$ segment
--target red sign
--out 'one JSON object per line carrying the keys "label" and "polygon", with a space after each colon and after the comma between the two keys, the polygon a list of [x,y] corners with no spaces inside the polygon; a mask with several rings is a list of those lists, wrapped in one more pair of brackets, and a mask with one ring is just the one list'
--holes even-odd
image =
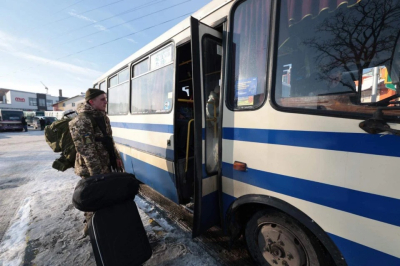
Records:
{"label": "red sign", "polygon": [[15,101],[20,102],[25,102],[25,98],[23,98],[15,97]]}

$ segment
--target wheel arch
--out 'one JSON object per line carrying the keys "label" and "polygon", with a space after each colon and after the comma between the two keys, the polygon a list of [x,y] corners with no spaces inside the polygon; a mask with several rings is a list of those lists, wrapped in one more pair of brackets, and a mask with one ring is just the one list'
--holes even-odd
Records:
{"label": "wheel arch", "polygon": [[228,231],[232,241],[238,239],[243,232],[247,222],[254,214],[261,210],[268,209],[272,209],[280,211],[295,218],[315,236],[326,250],[332,259],[335,265],[341,265],[346,266],[347,264],[343,256],[340,251],[332,240],[327,234],[316,222],[303,212],[294,206],[280,199],[266,195],[251,194],[242,196],[236,199],[229,207],[226,214],[226,223]]}

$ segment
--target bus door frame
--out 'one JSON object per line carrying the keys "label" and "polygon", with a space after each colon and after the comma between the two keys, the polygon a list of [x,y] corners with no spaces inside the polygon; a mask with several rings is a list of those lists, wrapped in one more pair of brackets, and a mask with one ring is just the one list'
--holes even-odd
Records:
{"label": "bus door frame", "polygon": [[[206,99],[205,97],[204,78],[202,56],[202,41],[204,36],[208,36],[221,41],[221,49],[223,46],[223,34],[196,19],[191,17],[190,21],[191,25],[191,35],[192,39],[191,43],[192,53],[192,75],[194,102],[194,143],[195,155],[194,194],[194,213],[192,233],[192,237],[194,238],[213,226],[221,224],[220,189],[219,174],[208,174],[206,170],[205,160],[205,145],[206,139],[205,134],[206,116],[205,103]],[[224,54],[221,52],[221,73],[220,80],[222,81]],[[221,106],[222,87],[220,83],[220,104]],[[221,143],[221,134],[218,134],[218,142]],[[220,166],[220,162],[218,162],[218,169]]]}

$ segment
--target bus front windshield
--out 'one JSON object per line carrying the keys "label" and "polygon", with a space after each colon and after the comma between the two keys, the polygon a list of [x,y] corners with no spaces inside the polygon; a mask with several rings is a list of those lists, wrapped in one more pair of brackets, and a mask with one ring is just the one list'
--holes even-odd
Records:
{"label": "bus front windshield", "polygon": [[395,106],[400,100],[395,98],[400,92],[400,0],[365,0],[333,1],[303,0],[295,1],[283,0],[281,6],[279,40],[277,63],[277,84],[275,90],[275,100],[278,105],[285,107],[317,110],[316,112],[372,113],[375,109],[376,103],[390,97],[394,100],[391,106]]}
{"label": "bus front windshield", "polygon": [[2,110],[1,113],[1,120],[4,121],[20,121],[23,115],[23,112],[21,111],[8,111]]}

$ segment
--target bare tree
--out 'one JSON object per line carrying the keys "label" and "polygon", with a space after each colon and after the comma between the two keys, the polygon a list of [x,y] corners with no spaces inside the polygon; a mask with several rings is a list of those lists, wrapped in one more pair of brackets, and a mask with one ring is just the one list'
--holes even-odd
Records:
{"label": "bare tree", "polygon": [[[311,48],[314,56],[314,62],[321,72],[320,73],[322,79],[327,79],[330,72],[335,69],[339,69],[349,72],[353,80],[359,79],[362,75],[364,69],[375,66],[385,65],[389,65],[392,58],[399,35],[400,23],[400,1],[396,0],[363,0],[353,6],[342,5],[332,13],[327,13],[320,23],[315,23],[315,29],[311,38],[305,38],[303,44]],[[361,85],[359,82],[359,89]]]}

